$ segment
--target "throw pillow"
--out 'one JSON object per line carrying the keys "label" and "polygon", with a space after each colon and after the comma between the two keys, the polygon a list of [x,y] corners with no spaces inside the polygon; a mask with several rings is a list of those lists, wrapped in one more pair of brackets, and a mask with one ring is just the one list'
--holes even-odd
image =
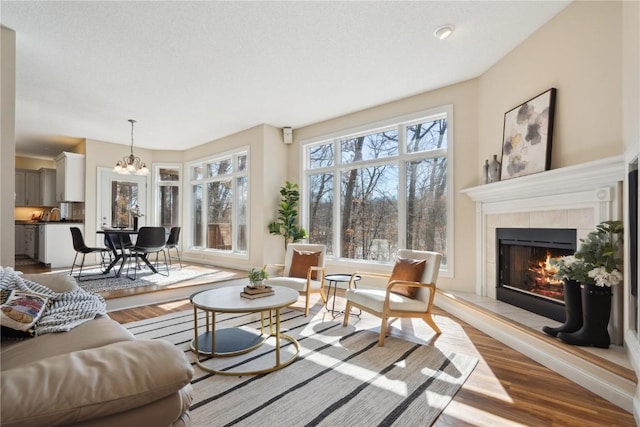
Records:
{"label": "throw pillow", "polygon": [[34,327],[48,306],[49,298],[39,294],[15,290],[10,292],[5,300],[0,306],[0,324],[5,328],[26,333],[32,336],[35,335]]}
{"label": "throw pillow", "polygon": [[[293,277],[306,278],[309,268],[313,266],[318,266],[320,261],[321,252],[302,251],[294,250],[292,258],[291,265],[289,272],[289,277]],[[314,271],[311,276],[311,280],[317,280],[317,271]]]}
{"label": "throw pillow", "polygon": [[[414,282],[420,282],[426,265],[426,260],[420,260],[404,258],[399,257],[396,262],[392,271],[389,281],[400,280]],[[417,297],[418,288],[405,285],[394,285],[391,290],[391,292],[413,299]]]}

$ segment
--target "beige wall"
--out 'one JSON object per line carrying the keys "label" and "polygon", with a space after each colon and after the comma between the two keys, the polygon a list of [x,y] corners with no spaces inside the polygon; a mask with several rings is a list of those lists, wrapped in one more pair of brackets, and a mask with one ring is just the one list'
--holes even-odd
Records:
{"label": "beige wall", "polygon": [[554,18],[491,68],[479,78],[478,126],[479,130],[479,160],[501,152],[504,113],[551,87],[557,88],[555,124],[552,146],[551,169],[582,163],[601,158],[622,154],[621,109],[621,2],[586,2],[578,1],[571,4]]}
{"label": "beige wall", "polygon": [[622,102],[622,116],[623,140],[627,152],[634,156],[640,155],[640,1],[623,2],[622,13]]}
{"label": "beige wall", "polygon": [[[259,267],[268,262],[282,262],[284,255],[283,244],[276,236],[272,236],[267,233],[267,224],[275,218],[279,196],[280,186],[284,184],[287,175],[286,154],[286,146],[282,141],[281,130],[267,125],[259,125],[246,130],[196,147],[185,152],[185,162],[191,161],[236,149],[241,147],[248,146],[250,151],[250,210],[249,253],[247,259],[240,259],[222,254],[194,252],[187,251],[185,256],[194,259],[202,259],[215,264],[243,269],[247,269],[251,267]],[[185,177],[189,173],[185,168]]]}
{"label": "beige wall", "polygon": [[0,197],[4,202],[0,208],[0,266],[14,266],[15,248],[14,216],[15,184],[15,95],[16,41],[15,32],[0,26],[0,152]]}

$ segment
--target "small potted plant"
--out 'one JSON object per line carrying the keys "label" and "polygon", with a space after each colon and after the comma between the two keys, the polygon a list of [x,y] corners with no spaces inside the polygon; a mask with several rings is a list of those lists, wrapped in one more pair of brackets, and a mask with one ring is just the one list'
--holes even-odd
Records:
{"label": "small potted plant", "polygon": [[249,273],[248,278],[250,283],[250,287],[256,288],[260,288],[264,287],[263,281],[269,278],[267,271],[263,268],[258,270],[253,268]]}

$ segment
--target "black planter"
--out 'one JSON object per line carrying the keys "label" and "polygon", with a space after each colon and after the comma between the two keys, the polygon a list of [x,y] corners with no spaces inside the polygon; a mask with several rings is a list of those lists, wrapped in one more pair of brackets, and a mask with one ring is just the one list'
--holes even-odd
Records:
{"label": "black planter", "polygon": [[590,346],[602,348],[608,348],[610,344],[610,339],[608,331],[608,327],[611,309],[611,297],[612,295],[610,287],[600,287],[589,284],[581,284],[581,295],[583,318],[583,324],[581,328],[574,332],[559,332],[557,335],[561,340],[569,344],[581,346]]}
{"label": "black planter", "polygon": [[581,287],[579,282],[572,280],[564,280],[564,296],[566,316],[564,324],[555,328],[545,326],[541,329],[547,334],[554,337],[560,332],[566,332],[568,333],[577,331],[583,326],[583,319],[581,293]]}

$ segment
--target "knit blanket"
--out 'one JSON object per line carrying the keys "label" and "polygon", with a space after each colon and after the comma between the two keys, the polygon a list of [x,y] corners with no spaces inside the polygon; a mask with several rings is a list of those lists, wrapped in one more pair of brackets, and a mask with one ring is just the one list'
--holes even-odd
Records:
{"label": "knit blanket", "polygon": [[0,291],[18,290],[43,295],[49,298],[51,302],[34,327],[35,336],[51,333],[66,332],[99,315],[106,315],[106,303],[100,295],[90,293],[79,287],[67,292],[57,293],[38,283],[25,279],[11,268],[0,266]]}

